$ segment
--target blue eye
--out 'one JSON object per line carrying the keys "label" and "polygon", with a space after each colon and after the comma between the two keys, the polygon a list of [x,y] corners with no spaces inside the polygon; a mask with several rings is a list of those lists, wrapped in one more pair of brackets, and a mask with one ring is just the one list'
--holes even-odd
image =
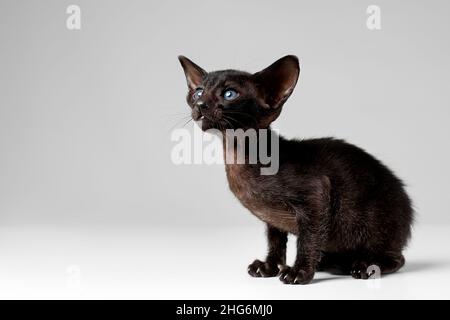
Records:
{"label": "blue eye", "polygon": [[195,100],[201,97],[202,95],[204,90],[202,89],[198,89],[194,92],[193,96],[194,100]]}
{"label": "blue eye", "polygon": [[239,95],[235,90],[229,89],[225,91],[223,95],[224,99],[229,101],[232,100],[236,99]]}

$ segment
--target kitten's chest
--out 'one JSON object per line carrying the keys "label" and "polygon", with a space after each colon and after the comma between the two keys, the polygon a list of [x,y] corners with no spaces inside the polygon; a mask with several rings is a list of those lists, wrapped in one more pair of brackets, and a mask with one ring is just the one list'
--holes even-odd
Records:
{"label": "kitten's chest", "polygon": [[286,204],[279,198],[274,198],[267,195],[272,194],[270,188],[276,188],[276,183],[273,179],[259,175],[259,170],[247,165],[237,164],[226,164],[226,171],[230,189],[243,205],[256,216],[263,221],[282,230],[293,233],[297,233],[297,225],[294,213],[290,211]]}

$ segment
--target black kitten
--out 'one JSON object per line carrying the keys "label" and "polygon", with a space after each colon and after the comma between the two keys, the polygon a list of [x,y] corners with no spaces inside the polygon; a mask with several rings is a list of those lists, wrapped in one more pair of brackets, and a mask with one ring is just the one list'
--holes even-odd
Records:
{"label": "black kitten", "polygon": [[[402,182],[381,162],[361,149],[344,141],[331,138],[303,140],[289,140],[279,137],[279,172],[274,175],[260,175],[260,164],[226,164],[226,171],[230,189],[247,209],[267,224],[268,254],[265,261],[255,260],[248,268],[249,274],[255,277],[270,277],[279,275],[282,282],[293,284],[305,284],[311,281],[316,270],[332,270],[361,279],[367,279],[371,274],[368,268],[371,264],[378,266],[383,274],[397,271],[405,262],[402,252],[410,236],[413,213],[411,202],[403,187]],[[270,124],[279,116],[283,106],[295,87],[300,72],[298,60],[295,56],[285,56],[267,68],[255,74],[232,70],[207,72],[185,57],[179,56],[180,61],[185,73],[189,89],[187,101],[192,110],[193,120],[202,120],[202,129],[270,129]],[[298,236],[296,261],[292,267],[285,266],[287,236],[289,232]]]}

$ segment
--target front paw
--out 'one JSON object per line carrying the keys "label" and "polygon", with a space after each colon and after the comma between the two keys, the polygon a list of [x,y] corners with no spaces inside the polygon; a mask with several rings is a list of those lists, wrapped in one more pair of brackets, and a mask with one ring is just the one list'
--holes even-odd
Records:
{"label": "front paw", "polygon": [[288,284],[306,284],[310,283],[314,276],[314,271],[307,271],[299,268],[286,266],[280,271],[280,279],[283,283]]}
{"label": "front paw", "polygon": [[275,264],[259,261],[261,260],[256,260],[248,266],[248,273],[253,277],[274,277],[278,275],[279,273],[279,269],[277,265]]}

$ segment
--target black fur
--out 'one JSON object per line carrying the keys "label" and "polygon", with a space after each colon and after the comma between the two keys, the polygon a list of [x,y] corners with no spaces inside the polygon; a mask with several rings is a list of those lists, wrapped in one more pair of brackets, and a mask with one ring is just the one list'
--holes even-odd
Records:
{"label": "black fur", "polygon": [[[381,162],[363,150],[342,140],[330,138],[302,140],[288,140],[280,137],[279,153],[280,159],[279,172],[275,175],[261,176],[259,164],[226,164],[226,171],[230,188],[243,205],[267,224],[268,254],[265,261],[255,260],[248,268],[249,274],[256,277],[269,277],[279,275],[282,282],[293,284],[305,284],[311,281],[316,270],[327,270],[351,275],[355,278],[364,279],[370,277],[368,266],[377,265],[383,274],[397,271],[405,262],[402,252],[410,236],[413,214],[411,202],[403,187],[403,183]],[[270,129],[270,124],[280,115],[283,105],[295,87],[300,71],[296,56],[286,56],[262,71],[254,74],[232,70],[218,71],[208,73],[185,57],[179,58],[185,72],[189,89],[187,99],[195,121],[203,117],[202,130],[213,128],[224,130],[229,128],[258,129]],[[288,232],[297,235],[297,256],[293,267],[286,266],[286,245]],[[238,99],[227,101],[223,98],[223,91],[231,88],[239,93]],[[200,99],[192,96],[198,87],[204,90]]]}

